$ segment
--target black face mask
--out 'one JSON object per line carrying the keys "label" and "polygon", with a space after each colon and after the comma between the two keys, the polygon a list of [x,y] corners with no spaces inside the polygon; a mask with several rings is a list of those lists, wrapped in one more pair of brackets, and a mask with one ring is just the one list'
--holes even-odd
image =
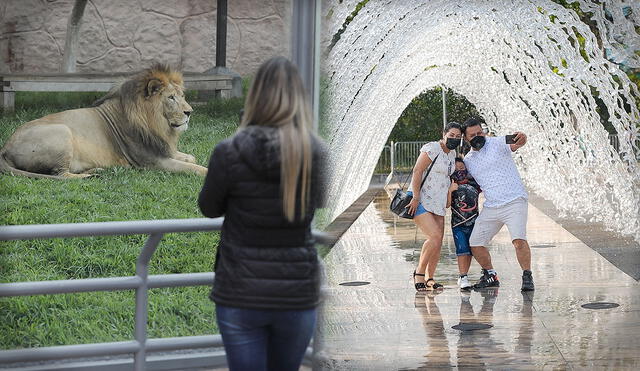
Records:
{"label": "black face mask", "polygon": [[478,135],[476,136],[470,140],[470,144],[475,150],[479,150],[485,145],[486,139],[484,136]]}
{"label": "black face mask", "polygon": [[467,177],[467,170],[456,170],[452,175],[451,177],[454,181],[459,182],[464,181]]}
{"label": "black face mask", "polygon": [[447,138],[446,141],[446,147],[451,150],[453,150],[457,148],[460,145],[461,139],[451,138]]}

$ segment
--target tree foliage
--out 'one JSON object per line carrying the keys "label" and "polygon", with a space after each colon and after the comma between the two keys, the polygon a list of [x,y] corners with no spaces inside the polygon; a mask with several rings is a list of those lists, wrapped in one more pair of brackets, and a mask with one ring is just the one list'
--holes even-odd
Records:
{"label": "tree foliage", "polygon": [[[443,121],[442,102],[442,90],[439,86],[435,88],[425,91],[413,99],[401,115],[389,137],[389,141],[427,141],[436,140],[442,136]],[[475,106],[471,103],[463,96],[448,89],[445,92],[447,122],[454,122],[462,123],[471,117],[480,117]]]}

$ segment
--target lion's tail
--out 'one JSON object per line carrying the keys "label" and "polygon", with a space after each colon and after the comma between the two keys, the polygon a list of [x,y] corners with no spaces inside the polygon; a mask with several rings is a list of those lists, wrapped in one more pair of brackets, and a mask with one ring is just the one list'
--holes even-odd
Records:
{"label": "lion's tail", "polygon": [[33,178],[59,179],[64,179],[63,177],[59,176],[43,174],[35,173],[14,168],[7,160],[4,155],[4,152],[0,152],[0,173],[8,173],[15,176],[23,176]]}

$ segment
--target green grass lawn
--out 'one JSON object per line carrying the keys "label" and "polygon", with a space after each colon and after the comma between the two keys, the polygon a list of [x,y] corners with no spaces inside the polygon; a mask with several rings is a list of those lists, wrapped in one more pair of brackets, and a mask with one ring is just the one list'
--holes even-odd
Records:
{"label": "green grass lawn", "polygon": [[[163,171],[110,168],[100,173],[100,177],[78,180],[33,179],[0,175],[0,225],[65,223],[201,217],[196,201],[203,179],[197,175],[168,173]],[[14,298],[0,298],[0,345],[2,349],[128,340],[133,337],[135,299],[133,290],[116,292],[51,295]],[[105,237],[0,242],[0,282],[90,278],[133,275],[135,271],[135,262],[146,236]],[[149,308],[149,337],[189,336],[217,333],[213,304],[208,299],[209,286],[151,290]],[[232,99],[211,102],[194,108],[189,128],[179,142],[179,150],[194,155],[200,165],[207,166],[209,156],[215,144],[235,132],[242,99]],[[150,263],[150,274],[161,274],[211,271],[218,239],[217,233],[166,234]],[[73,108],[89,106],[101,93],[18,93],[16,99],[16,114],[0,115],[0,147],[19,125],[47,114]]]}

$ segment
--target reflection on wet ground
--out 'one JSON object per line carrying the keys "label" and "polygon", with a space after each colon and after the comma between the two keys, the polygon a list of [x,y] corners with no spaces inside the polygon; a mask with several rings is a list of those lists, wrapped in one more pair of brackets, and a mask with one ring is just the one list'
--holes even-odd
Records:
{"label": "reflection on wet ground", "polygon": [[[321,336],[326,369],[409,370],[456,366],[477,369],[640,369],[640,290],[640,284],[622,272],[530,204],[528,231],[532,252],[536,292],[520,293],[521,274],[506,228],[500,232],[490,246],[494,265],[501,279],[501,288],[463,293],[456,287],[457,271],[455,249],[449,227],[446,232],[436,278],[446,286],[442,293],[415,293],[411,277],[423,238],[411,221],[396,219],[388,210],[388,197],[383,195],[367,208],[326,258],[329,295],[324,306]],[[594,310],[580,307],[588,302],[614,302],[621,306],[611,309]],[[479,277],[480,268],[474,261],[469,277],[474,281]],[[342,286],[338,284],[350,281],[365,281],[371,284],[359,286]],[[461,324],[462,330],[453,329]]]}

